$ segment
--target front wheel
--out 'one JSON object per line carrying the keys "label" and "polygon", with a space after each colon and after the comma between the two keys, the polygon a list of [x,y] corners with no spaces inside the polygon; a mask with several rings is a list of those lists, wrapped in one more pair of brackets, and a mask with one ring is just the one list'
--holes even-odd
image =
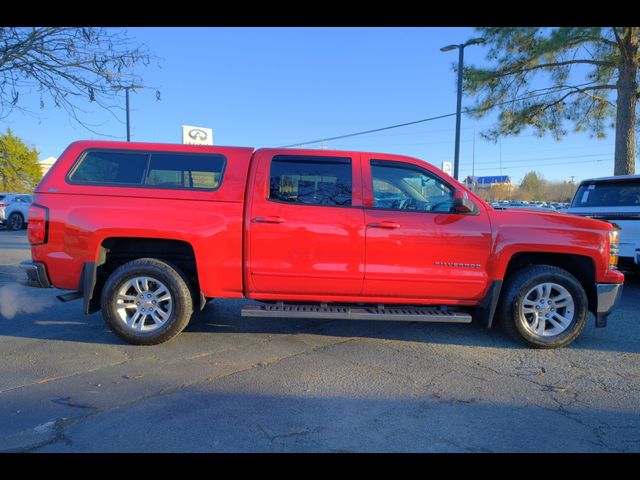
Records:
{"label": "front wheel", "polygon": [[102,308],[105,321],[119,337],[130,343],[140,345],[153,345],[167,341],[181,332],[187,325],[193,312],[193,302],[187,279],[183,273],[175,267],[163,261],[152,258],[143,258],[128,262],[117,269],[110,275],[105,284],[101,296]]}
{"label": "front wheel", "polygon": [[588,313],[588,301],[584,289],[578,280],[570,273],[560,268],[548,265],[532,265],[519,270],[508,279],[499,306],[499,316],[502,327],[511,337],[535,348],[559,348],[567,345],[577,338],[585,324]]}

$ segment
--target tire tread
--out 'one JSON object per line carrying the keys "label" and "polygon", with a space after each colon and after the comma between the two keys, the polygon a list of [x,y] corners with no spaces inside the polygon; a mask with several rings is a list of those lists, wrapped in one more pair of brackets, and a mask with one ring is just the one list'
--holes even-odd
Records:
{"label": "tire tread", "polygon": [[[507,286],[501,295],[497,312],[500,325],[507,335],[513,339],[530,347],[541,349],[548,349],[564,347],[575,340],[583,329],[588,313],[588,302],[584,289],[576,277],[566,270],[552,265],[539,264],[525,267],[513,273],[507,280]],[[544,342],[523,336],[516,324],[514,303],[522,293],[523,286],[530,280],[537,276],[555,275],[571,283],[578,291],[580,298],[575,298],[577,321],[570,334],[565,336],[558,340]]]}
{"label": "tire tread", "polygon": [[[193,313],[193,301],[188,279],[182,271],[172,264],[155,258],[147,257],[130,261],[117,268],[109,277],[103,288],[101,299],[104,319],[111,329],[121,338],[130,343],[138,345],[156,345],[170,340],[181,332],[188,324]],[[155,335],[138,335],[126,330],[120,326],[121,319],[115,317],[111,309],[110,299],[114,294],[115,285],[122,279],[131,274],[144,273],[154,269],[158,270],[172,281],[177,289],[174,300],[174,308],[180,306],[181,311],[176,313],[177,317],[172,322],[170,326]]]}

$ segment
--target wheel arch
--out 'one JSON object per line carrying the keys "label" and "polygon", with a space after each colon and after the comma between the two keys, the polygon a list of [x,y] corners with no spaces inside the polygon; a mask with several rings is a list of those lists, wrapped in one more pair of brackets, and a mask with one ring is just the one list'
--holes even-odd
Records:
{"label": "wheel arch", "polygon": [[504,276],[505,285],[508,281],[509,277],[519,270],[527,266],[534,265],[551,265],[565,270],[573,275],[580,283],[586,292],[588,301],[589,311],[595,313],[597,309],[596,272],[596,267],[592,258],[584,255],[562,253],[544,252],[517,252],[509,260]]}
{"label": "wheel arch", "polygon": [[492,327],[497,306],[512,275],[523,268],[532,265],[552,265],[567,271],[576,277],[584,289],[587,295],[589,311],[595,314],[597,310],[597,293],[595,281],[596,266],[592,258],[584,255],[549,252],[524,251],[515,253],[509,258],[501,280],[493,280],[485,296],[480,302],[476,311],[476,316],[482,324],[488,328]]}
{"label": "wheel arch", "polygon": [[110,274],[120,266],[132,260],[149,257],[159,259],[171,264],[183,271],[189,281],[189,285],[192,291],[194,305],[198,305],[200,309],[205,307],[206,299],[199,289],[199,279],[196,259],[193,246],[187,241],[163,238],[135,237],[107,237],[100,243],[95,261],[84,261],[78,289],[84,294],[84,314],[95,313],[101,309],[100,300],[103,286]]}

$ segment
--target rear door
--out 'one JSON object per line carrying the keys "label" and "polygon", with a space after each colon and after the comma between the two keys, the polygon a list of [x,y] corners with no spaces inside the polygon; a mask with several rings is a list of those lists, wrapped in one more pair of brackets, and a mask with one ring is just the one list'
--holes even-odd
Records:
{"label": "rear door", "polygon": [[487,266],[491,245],[491,229],[487,213],[481,205],[473,214],[451,213],[455,188],[416,159],[387,157],[380,155],[371,156],[363,154],[366,242],[366,264],[363,294],[376,297],[390,297],[438,301],[469,300],[480,298],[488,285]]}
{"label": "rear door", "polygon": [[361,292],[364,275],[364,217],[361,200],[362,189],[359,154],[340,152],[279,153],[275,151],[264,150],[257,153],[254,162],[258,162],[251,180],[249,215],[247,220],[249,251],[249,275],[248,282],[251,293],[276,295],[280,298],[286,295],[290,298],[357,295]]}

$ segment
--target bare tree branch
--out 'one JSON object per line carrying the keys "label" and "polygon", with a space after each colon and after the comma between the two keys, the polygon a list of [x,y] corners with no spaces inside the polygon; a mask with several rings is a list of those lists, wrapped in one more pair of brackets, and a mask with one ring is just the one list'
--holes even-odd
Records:
{"label": "bare tree branch", "polygon": [[111,111],[117,93],[114,87],[133,83],[142,84],[139,76],[135,74],[135,66],[147,66],[153,58],[143,46],[130,46],[130,40],[122,29],[57,27],[0,27],[0,118],[5,117],[15,109],[23,110],[21,93],[35,90],[39,92],[41,109],[45,107],[47,98],[57,107],[65,110],[77,122],[84,127],[88,125],[80,116],[88,113],[79,106],[85,103],[94,103],[101,108]]}

